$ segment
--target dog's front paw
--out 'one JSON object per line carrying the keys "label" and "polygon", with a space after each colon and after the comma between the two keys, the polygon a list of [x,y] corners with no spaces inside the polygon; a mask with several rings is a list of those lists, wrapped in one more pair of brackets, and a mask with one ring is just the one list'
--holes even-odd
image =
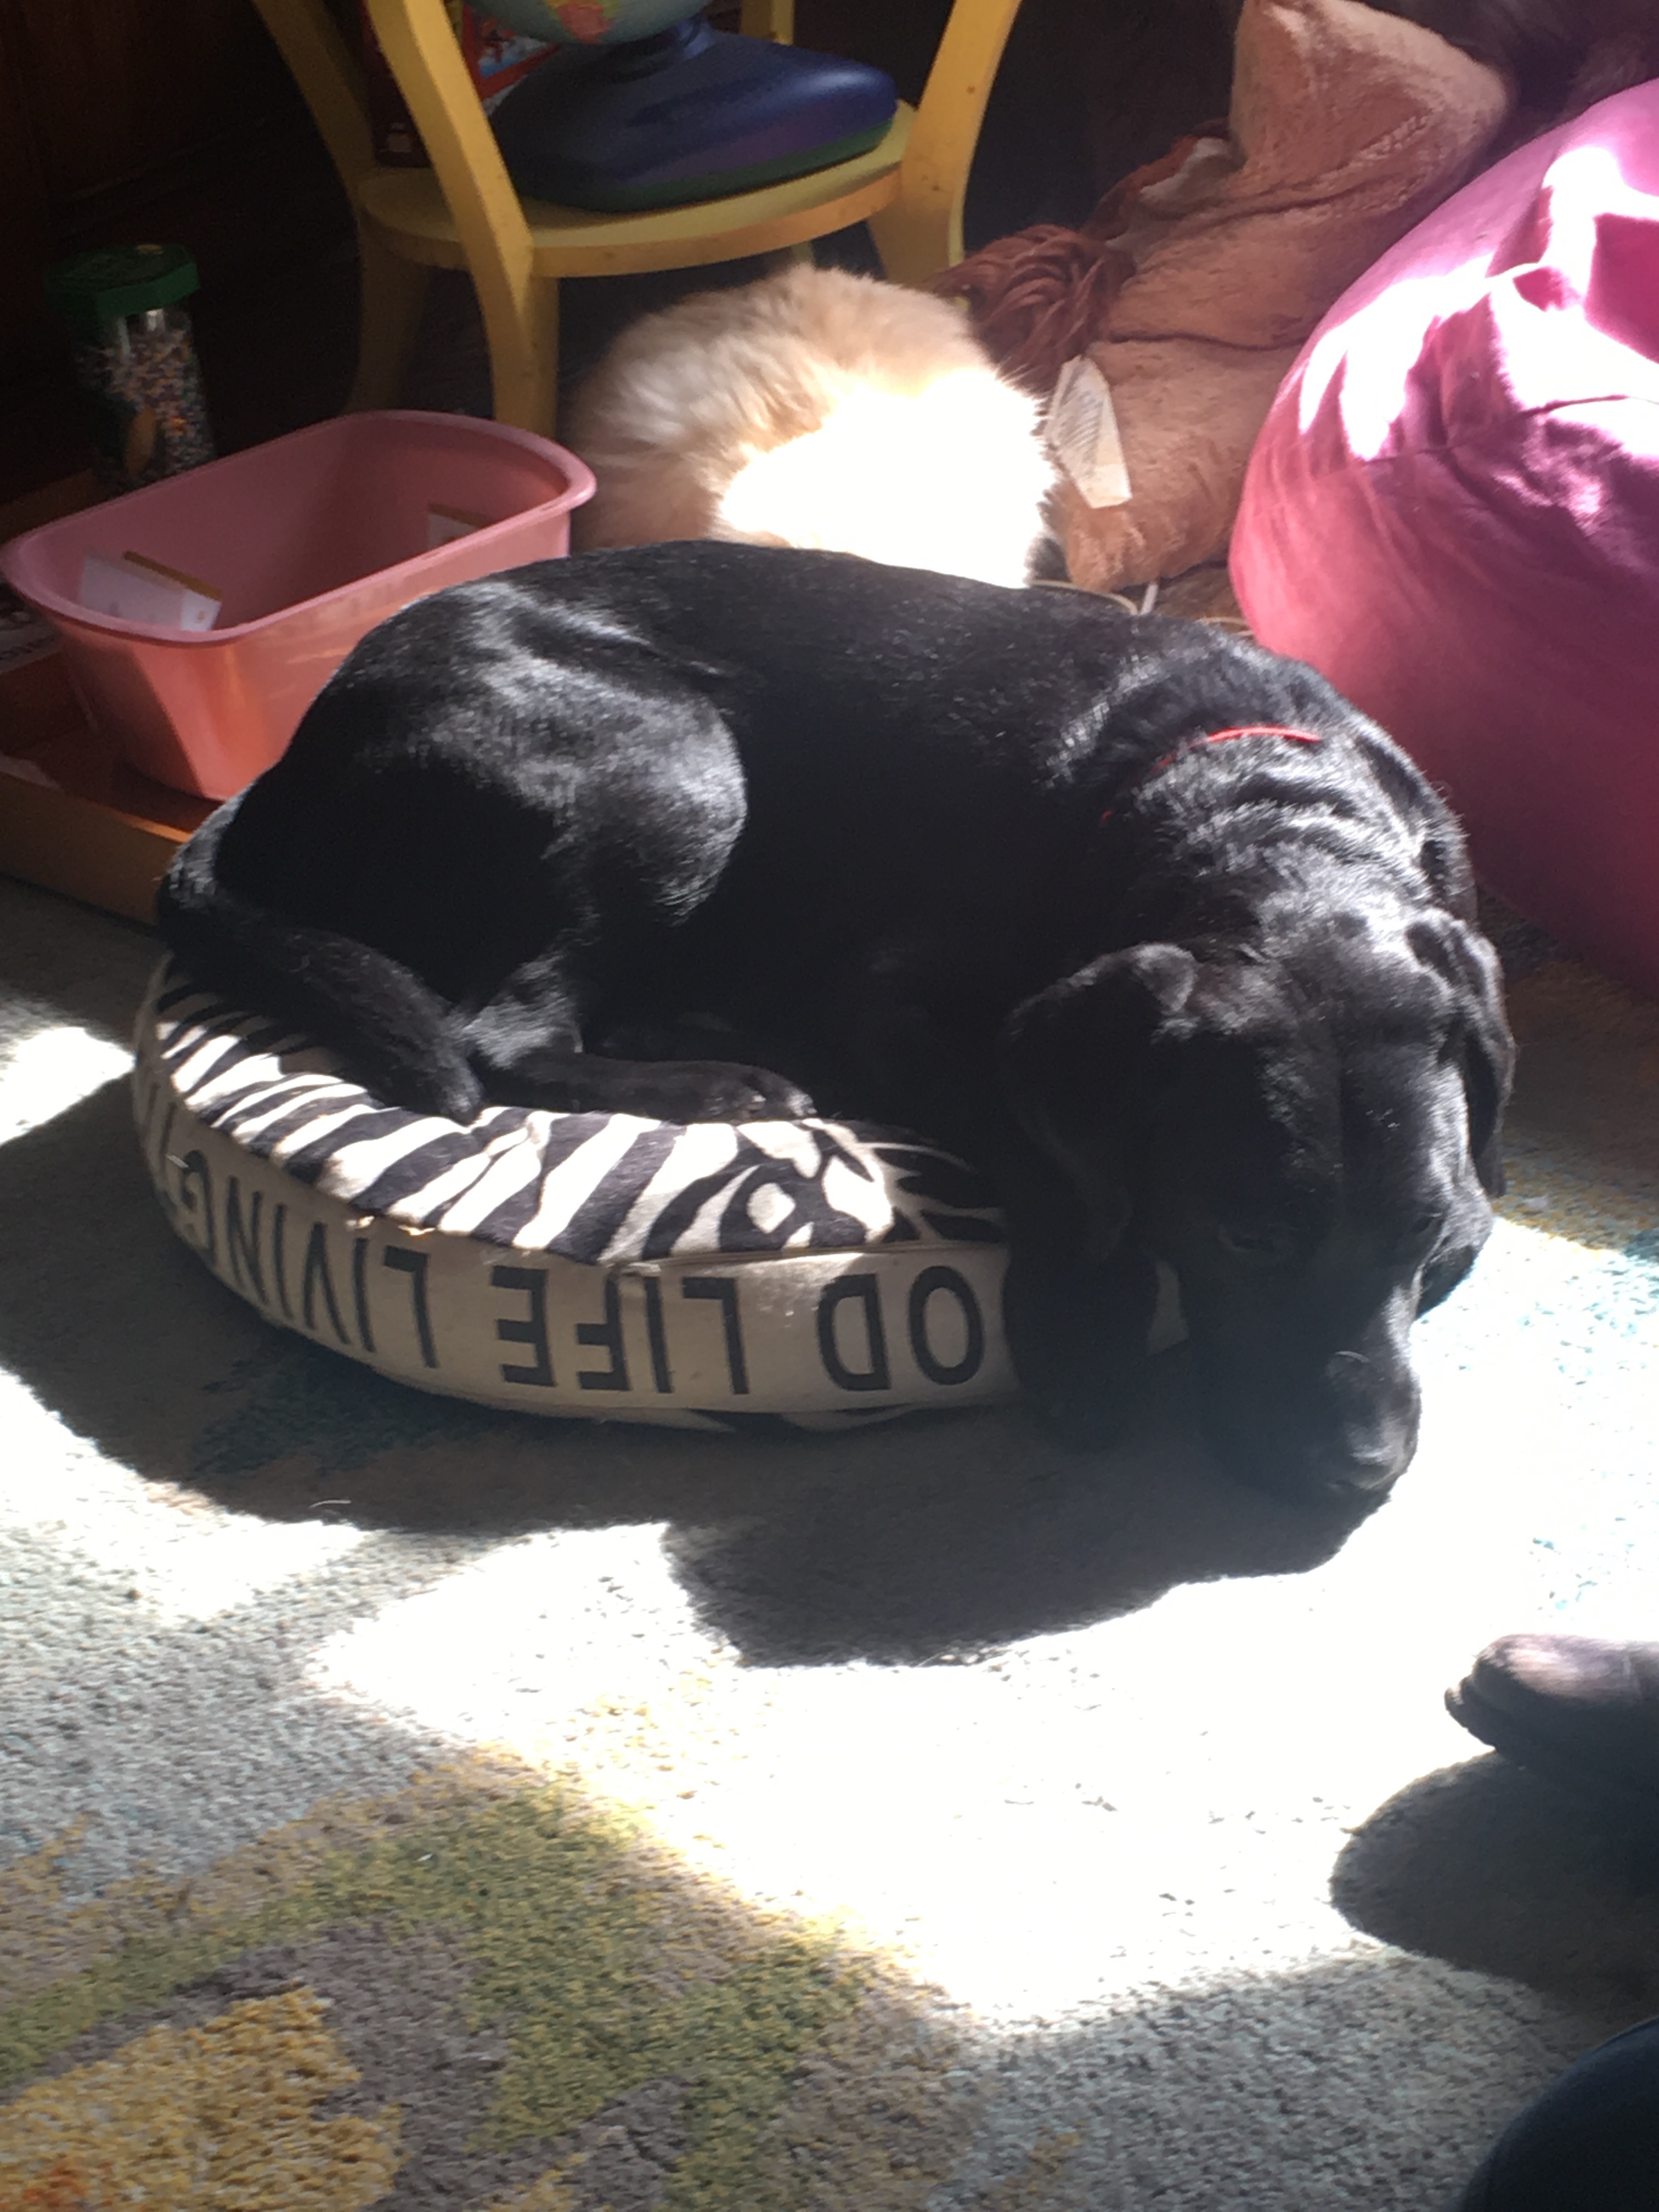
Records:
{"label": "dog's front paw", "polygon": [[1156,1284],[1150,1267],[1133,1255],[1119,1255],[1102,1267],[1021,1250],[1017,1242],[1004,1290],[1004,1317],[1010,1352],[1023,1395],[1045,1422],[1071,1444],[1097,1450],[1120,1442],[1134,1418],[1145,1378],[1146,1333]]}
{"label": "dog's front paw", "polygon": [[816,1111],[808,1094],[784,1077],[763,1067],[716,1062],[684,1062],[662,1071],[672,1079],[664,1086],[673,1103],[660,1109],[666,1117],[684,1121],[743,1121],[804,1118]]}
{"label": "dog's front paw", "polygon": [[1120,1388],[1111,1389],[1065,1387],[1044,1389],[1040,1387],[1024,1393],[1044,1424],[1066,1443],[1079,1449],[1101,1450],[1120,1444],[1130,1427],[1134,1392]]}

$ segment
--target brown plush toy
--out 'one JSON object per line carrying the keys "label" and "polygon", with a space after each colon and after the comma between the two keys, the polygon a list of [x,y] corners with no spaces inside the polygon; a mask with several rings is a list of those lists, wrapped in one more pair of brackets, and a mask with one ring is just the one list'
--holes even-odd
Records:
{"label": "brown plush toy", "polygon": [[1178,574],[1224,550],[1250,449],[1279,384],[1300,346],[1339,295],[1380,253],[1472,175],[1507,120],[1512,100],[1507,78],[1430,31],[1354,0],[1243,0],[1230,118],[1118,187],[1081,233],[1043,228],[999,243],[953,270],[940,287],[965,300],[982,341],[1006,369],[1047,393],[1069,361],[1085,351],[1109,386],[1127,484],[1083,471],[1094,505],[1068,477],[1056,495],[1056,520],[1073,580],[1099,592]]}

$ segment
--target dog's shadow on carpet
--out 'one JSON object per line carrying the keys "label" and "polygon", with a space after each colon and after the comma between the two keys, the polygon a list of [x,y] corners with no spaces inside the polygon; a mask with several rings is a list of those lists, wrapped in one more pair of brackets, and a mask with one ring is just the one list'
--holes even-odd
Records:
{"label": "dog's shadow on carpet", "polygon": [[1635,2013],[1659,2010],[1659,1807],[1647,1818],[1611,1810],[1489,1753],[1420,1778],[1379,1808],[1354,1833],[1336,1863],[1330,1887],[1334,1904],[1352,1924],[1380,1940],[1582,2002],[1605,2003]]}
{"label": "dog's shadow on carpet", "polygon": [[754,1661],[781,1665],[857,1656],[890,1662],[940,1660],[1124,1613],[1191,1580],[1308,1571],[1331,1557],[1355,1523],[1306,1512],[1231,1482],[1206,1460],[1187,1418],[1182,1354],[1164,1355],[1136,1436],[1112,1453],[1076,1452],[1047,1434],[1020,1407],[907,1420],[831,1437],[767,1430],[726,1436],[546,1420],[489,1411],[410,1390],[262,1322],[179,1244],[162,1219],[137,1157],[125,1085],[115,1082],[0,1149],[0,1206],[11,1263],[0,1291],[0,1357],[70,1428],[140,1475],[275,1522],[331,1517],[366,1528],[506,1539],[534,1530],[659,1522],[672,1568],[704,1622]]}

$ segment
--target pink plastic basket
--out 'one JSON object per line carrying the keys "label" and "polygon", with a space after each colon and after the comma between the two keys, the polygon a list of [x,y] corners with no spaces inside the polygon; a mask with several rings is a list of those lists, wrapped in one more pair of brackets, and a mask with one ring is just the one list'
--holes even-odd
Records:
{"label": "pink plastic basket", "polygon": [[[170,787],[216,799],[230,797],[280,757],[306,708],[358,639],[393,611],[444,586],[568,551],[569,512],[592,496],[595,480],[580,459],[545,439],[506,425],[456,415],[402,410],[342,416],[50,524],[0,548],[0,574],[61,632],[67,672],[89,719],[140,771]],[[209,583],[223,603],[214,629],[191,633],[95,613],[77,600],[87,553],[142,556]],[[483,526],[428,551],[434,508],[483,517]]]}

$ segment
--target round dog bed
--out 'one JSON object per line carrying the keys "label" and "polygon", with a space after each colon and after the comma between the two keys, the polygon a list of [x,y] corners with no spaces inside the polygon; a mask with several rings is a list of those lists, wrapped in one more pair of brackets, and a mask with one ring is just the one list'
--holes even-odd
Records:
{"label": "round dog bed", "polygon": [[817,1429],[1012,1396],[1015,1388],[1000,1326],[1003,1226],[979,1179],[958,1160],[910,1136],[821,1121],[675,1126],[631,1115],[489,1107],[468,1127],[387,1106],[345,1078],[323,1048],[205,991],[169,962],[157,972],[137,1024],[135,1107],[143,1158],[172,1225],[221,1279],[269,1319],[407,1383],[522,1412],[706,1427],[778,1419]]}
{"label": "round dog bed", "polygon": [[1659,991],[1659,82],[1618,94],[1497,164],[1423,222],[1340,301],[1291,371],[1255,448],[1232,545],[1232,574],[1241,605],[1262,644],[1308,661],[1390,730],[1463,816],[1481,878],[1523,914],[1638,988]]}

